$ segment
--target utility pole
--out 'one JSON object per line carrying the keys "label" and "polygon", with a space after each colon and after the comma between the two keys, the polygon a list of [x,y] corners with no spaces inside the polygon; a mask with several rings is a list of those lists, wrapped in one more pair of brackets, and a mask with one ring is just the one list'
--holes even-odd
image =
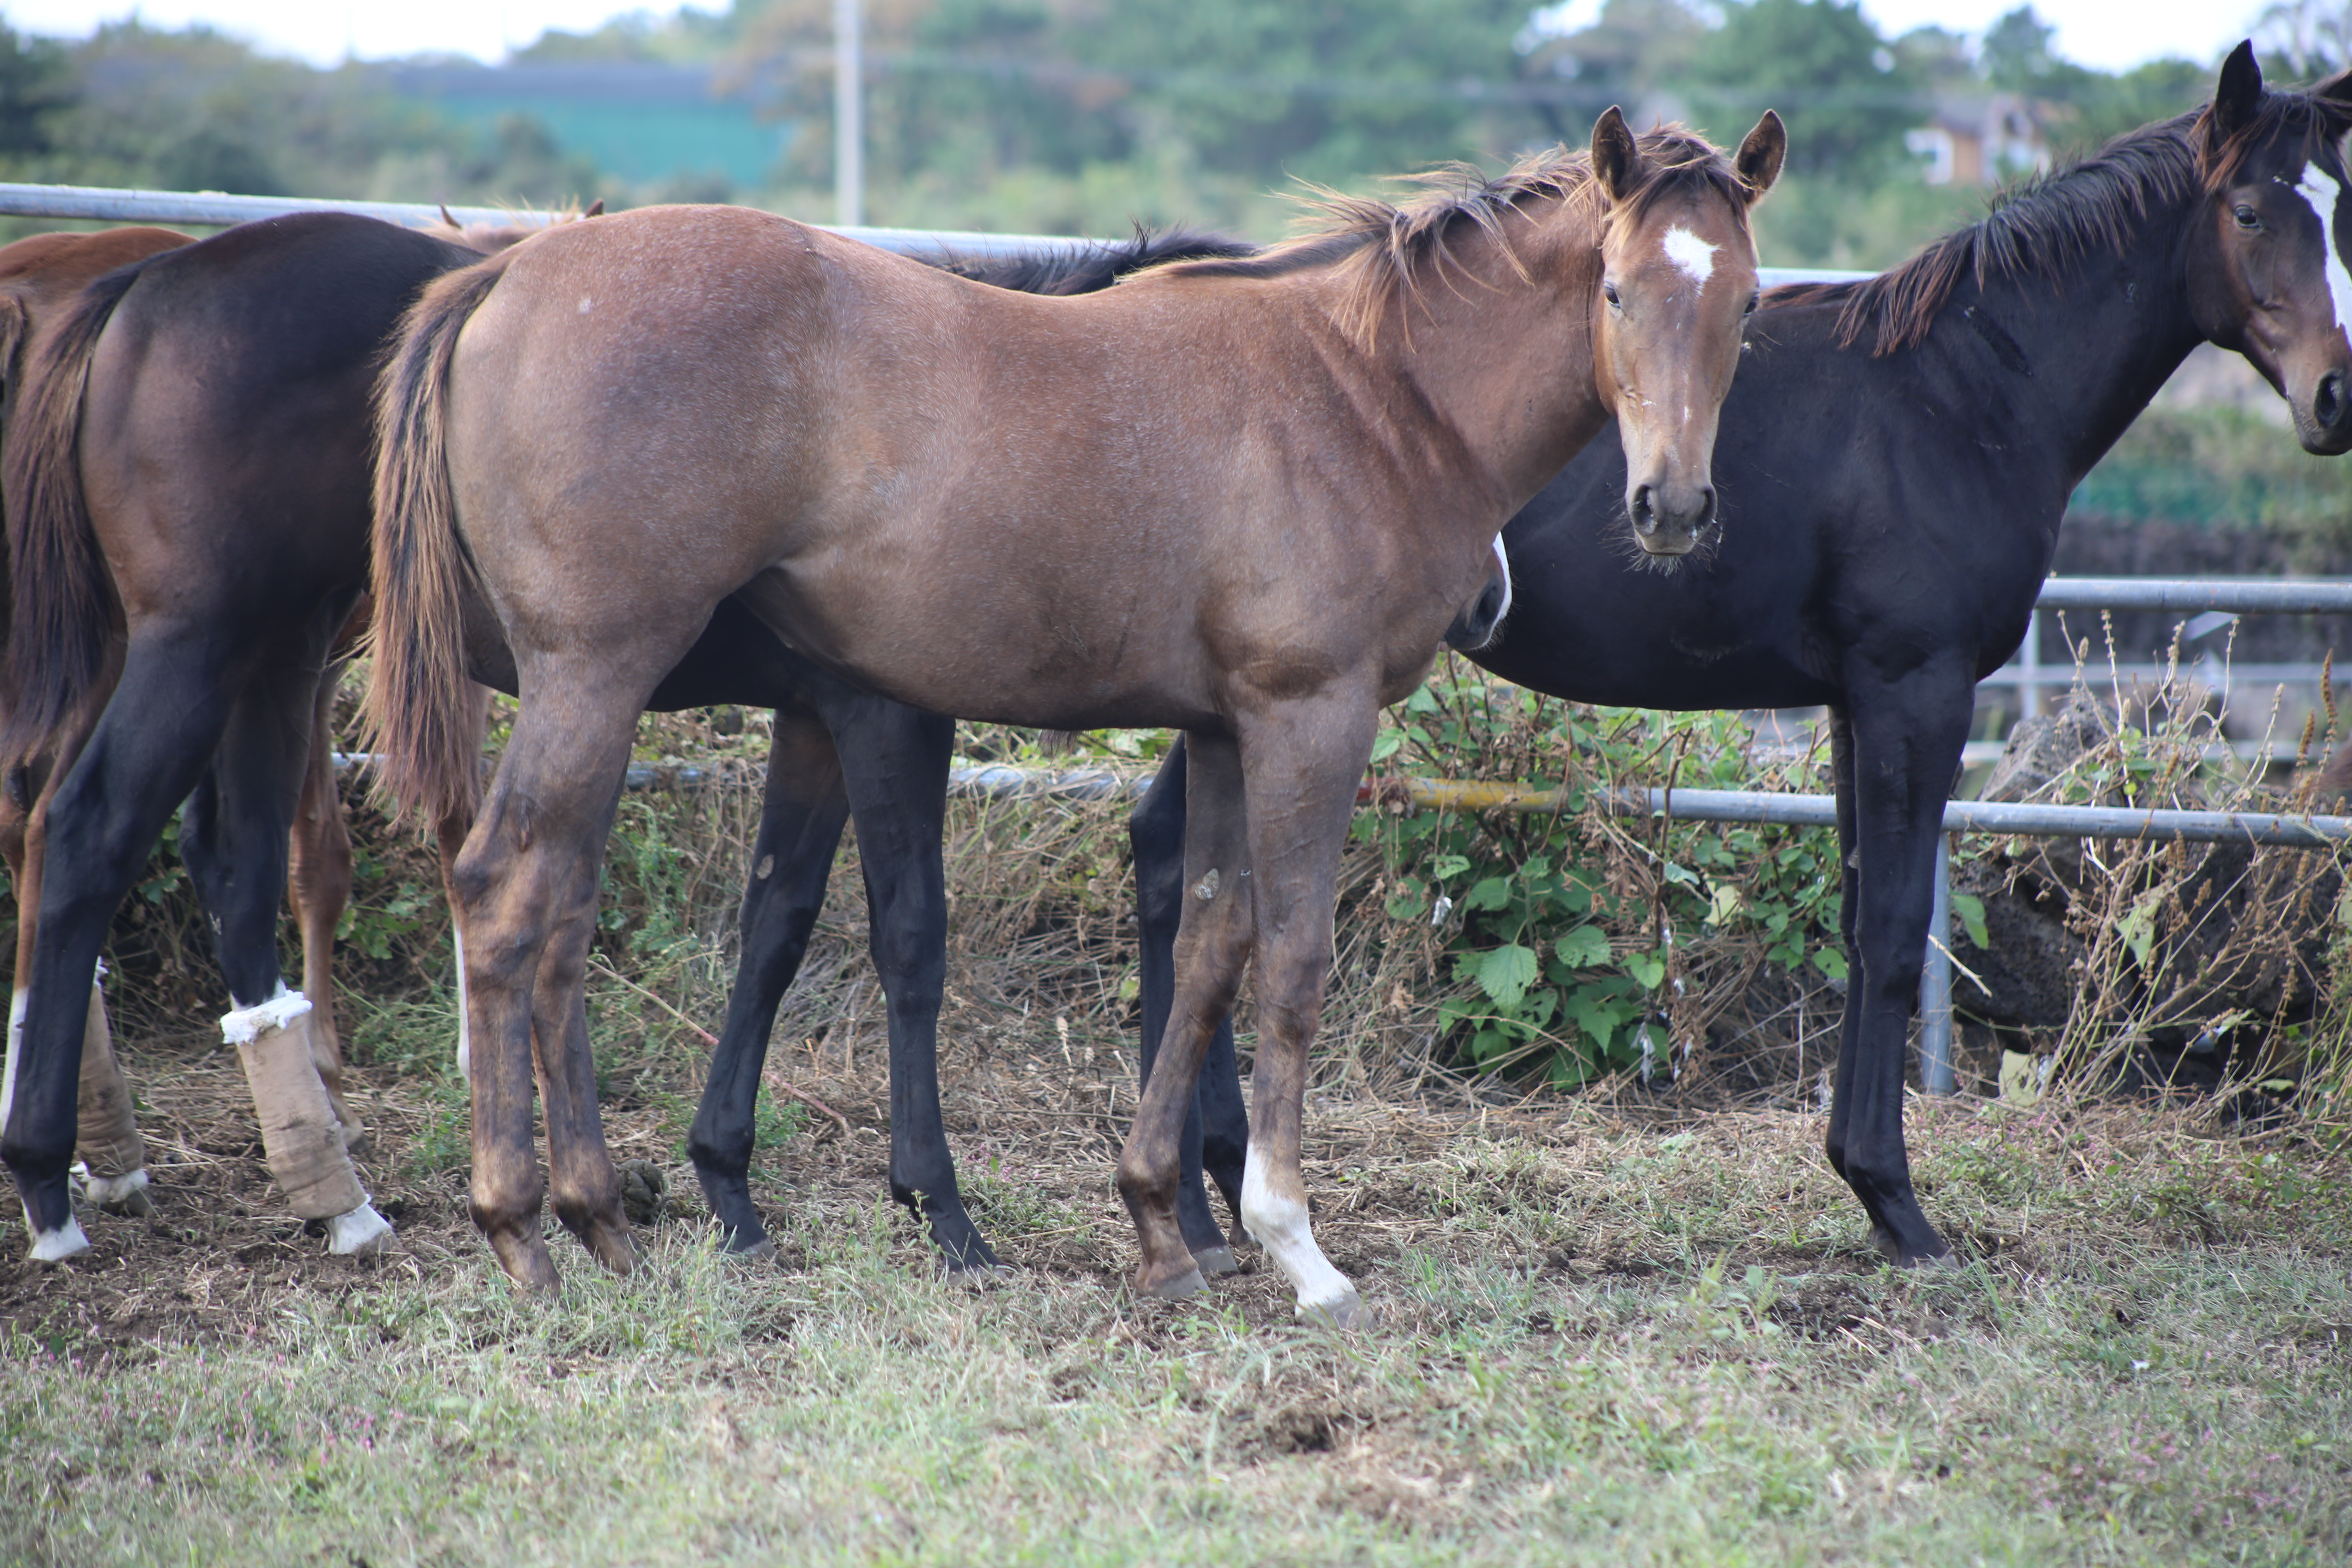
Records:
{"label": "utility pole", "polygon": [[835,0],[835,157],[836,223],[854,227],[863,224],[862,32],[861,0]]}

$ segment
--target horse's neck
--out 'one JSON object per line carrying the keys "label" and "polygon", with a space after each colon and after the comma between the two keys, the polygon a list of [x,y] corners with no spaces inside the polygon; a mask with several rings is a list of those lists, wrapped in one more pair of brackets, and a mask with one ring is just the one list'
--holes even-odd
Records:
{"label": "horse's neck", "polygon": [[1494,237],[1480,232],[1457,242],[1445,266],[1425,261],[1418,289],[1391,299],[1381,322],[1374,354],[1387,371],[1410,383],[1426,409],[1451,432],[1476,477],[1489,485],[1507,514],[1530,499],[1606,424],[1610,413],[1600,398],[1594,368],[1591,302],[1600,285],[1599,243],[1560,245],[1556,263],[1536,254],[1526,224],[1507,219],[1506,229],[1524,249],[1517,265]]}
{"label": "horse's neck", "polygon": [[2018,426],[2047,443],[2070,488],[2100,459],[2202,338],[2191,316],[2179,235],[2188,212],[2158,205],[2116,250],[2087,256],[2061,279],[2009,277],[1957,290],[1945,313],[1958,336],[1980,338],[2003,367],[1995,374],[2009,384],[2003,399]]}

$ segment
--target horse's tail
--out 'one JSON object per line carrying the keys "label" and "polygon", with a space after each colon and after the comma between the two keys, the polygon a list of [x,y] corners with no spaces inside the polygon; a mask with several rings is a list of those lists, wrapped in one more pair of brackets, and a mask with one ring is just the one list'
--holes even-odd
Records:
{"label": "horse's tail", "polygon": [[509,251],[434,280],[406,312],[375,393],[376,460],[372,566],[376,616],[366,645],[373,662],[362,710],[371,750],[378,753],[377,785],[394,811],[431,825],[457,811],[470,816],[479,800],[479,724],[472,717],[464,633],[465,595],[478,590],[475,564],[459,533],[445,441],[449,367],[463,327],[492,290],[516,252]]}
{"label": "horse's tail", "polygon": [[6,521],[9,594],[5,655],[0,671],[9,695],[5,726],[0,726],[0,766],[15,766],[40,750],[87,699],[103,669],[115,614],[115,591],[89,512],[78,450],[89,363],[101,333],[144,267],[138,262],[94,279],[58,321],[27,373],[11,416],[5,455],[6,489],[15,500]]}

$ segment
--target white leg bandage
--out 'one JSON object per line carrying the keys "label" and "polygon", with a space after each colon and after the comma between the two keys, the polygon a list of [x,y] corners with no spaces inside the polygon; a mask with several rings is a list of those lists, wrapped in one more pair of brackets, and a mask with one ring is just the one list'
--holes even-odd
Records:
{"label": "white leg bandage", "polygon": [[351,1215],[369,1203],[347,1153],[344,1132],[314,1064],[310,1036],[310,1003],[298,993],[283,993],[265,1004],[235,1011],[223,1019],[224,1037],[237,1047],[260,1119],[265,1150],[271,1171],[298,1217],[322,1220]]}
{"label": "white leg bandage", "polygon": [[1360,1299],[1348,1279],[1328,1261],[1312,1236],[1306,1205],[1301,1197],[1278,1194],[1269,1180],[1268,1163],[1254,1140],[1247,1152],[1242,1200],[1243,1223],[1295,1286],[1298,1315],[1324,1317],[1343,1326],[1353,1321],[1360,1308]]}

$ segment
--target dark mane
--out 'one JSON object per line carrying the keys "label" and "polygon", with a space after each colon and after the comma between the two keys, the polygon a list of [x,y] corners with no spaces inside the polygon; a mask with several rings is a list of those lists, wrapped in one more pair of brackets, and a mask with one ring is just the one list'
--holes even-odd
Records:
{"label": "dark mane", "polygon": [[[1310,186],[1299,198],[1322,223],[1311,231],[1250,257],[1171,263],[1156,271],[1180,277],[1276,278],[1326,265],[1348,268],[1348,303],[1341,320],[1361,336],[1370,337],[1391,298],[1412,295],[1426,265],[1442,270],[1450,258],[1449,244],[1471,229],[1497,234],[1504,216],[1529,200],[1561,198],[1597,205],[1588,153],[1557,147],[1524,159],[1499,177],[1489,178],[1475,166],[1456,163],[1399,178],[1425,187],[1423,194],[1399,204]],[[1646,170],[1642,184],[1611,215],[1612,223],[1636,223],[1667,195],[1712,191],[1744,214],[1750,195],[1723,153],[1676,125],[1654,129],[1638,138]]]}
{"label": "dark mane", "polygon": [[1245,242],[1181,228],[1156,234],[1139,223],[1131,238],[1123,242],[1094,242],[1000,256],[966,256],[949,251],[933,259],[935,265],[963,278],[1009,290],[1045,295],[1077,295],[1104,289],[1125,275],[1143,268],[1192,260],[1244,258],[1255,255],[1257,247]]}
{"label": "dark mane", "polygon": [[2128,227],[2154,205],[2183,201],[2228,183],[2255,150],[2283,134],[2301,133],[2305,156],[2337,161],[2333,142],[2352,126],[2352,108],[2313,92],[2265,92],[2254,117],[2210,157],[2204,153],[2210,106],[2126,133],[2069,167],[2025,181],[2000,195],[1985,219],[1937,239],[1905,263],[1868,279],[1840,283],[1787,285],[1770,291],[1767,302],[1778,306],[1842,303],[1835,341],[1846,347],[1872,331],[1874,356],[1913,346],[1923,341],[1959,281],[2029,276],[2058,278],[2092,253],[2120,245]]}

